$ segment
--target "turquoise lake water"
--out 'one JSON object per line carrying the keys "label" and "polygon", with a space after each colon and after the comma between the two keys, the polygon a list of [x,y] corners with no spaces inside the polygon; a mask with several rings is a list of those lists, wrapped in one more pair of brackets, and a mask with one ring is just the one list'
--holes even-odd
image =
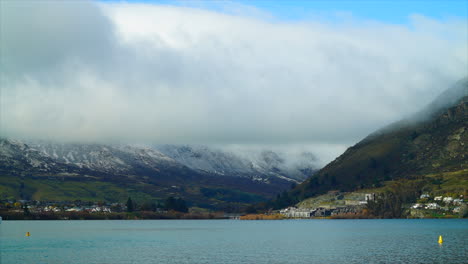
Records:
{"label": "turquoise lake water", "polygon": [[[0,225],[0,255],[2,264],[26,264],[57,263],[71,264],[170,263],[468,263],[468,220],[459,219],[435,220],[404,220],[292,220],[270,221],[208,220],[151,220],[129,221],[3,221]],[[442,246],[437,243],[439,234],[445,239]],[[31,237],[24,237],[27,230],[31,233]]]}

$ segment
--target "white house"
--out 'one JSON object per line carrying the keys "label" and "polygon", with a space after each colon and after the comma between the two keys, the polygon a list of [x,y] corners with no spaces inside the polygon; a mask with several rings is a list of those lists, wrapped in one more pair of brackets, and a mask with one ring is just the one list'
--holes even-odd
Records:
{"label": "white house", "polygon": [[369,194],[365,194],[365,201],[374,201],[375,199],[375,193],[371,193]]}
{"label": "white house", "polygon": [[444,197],[443,200],[444,203],[451,203],[454,199],[451,197]]}
{"label": "white house", "polygon": [[428,203],[425,208],[425,209],[429,209],[433,210],[438,209],[441,207],[436,203]]}
{"label": "white house", "polygon": [[77,212],[82,211],[81,208],[75,207],[71,208],[70,208],[65,211],[69,212]]}

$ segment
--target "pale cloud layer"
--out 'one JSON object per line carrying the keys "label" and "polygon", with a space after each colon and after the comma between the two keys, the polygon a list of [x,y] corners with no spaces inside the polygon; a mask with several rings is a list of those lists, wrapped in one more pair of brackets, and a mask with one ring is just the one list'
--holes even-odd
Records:
{"label": "pale cloud layer", "polygon": [[113,141],[123,142],[221,144],[301,145],[322,148],[325,154],[332,157],[373,131],[418,110],[468,72],[467,21],[458,19],[438,21],[414,14],[409,25],[396,25],[364,20],[347,16],[332,22],[319,19],[288,22],[277,20],[262,12],[240,6],[229,14],[193,8],[135,4],[113,4],[76,1],[40,1],[36,2],[1,2],[1,62],[0,135],[9,137],[108,142]]}

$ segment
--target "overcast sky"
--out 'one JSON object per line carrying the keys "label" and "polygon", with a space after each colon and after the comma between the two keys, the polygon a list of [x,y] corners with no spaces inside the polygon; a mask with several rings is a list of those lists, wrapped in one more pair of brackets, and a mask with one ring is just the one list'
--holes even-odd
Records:
{"label": "overcast sky", "polygon": [[399,23],[340,12],[315,15],[310,9],[307,16],[287,20],[271,9],[231,2],[219,9],[177,4],[65,1],[1,1],[0,28],[1,85],[0,102],[0,136],[94,142],[120,142],[237,145],[304,146],[320,149],[319,154],[330,159],[375,130],[420,109],[468,72],[468,33],[467,18],[454,15],[438,18],[416,13],[407,14],[407,23]]}

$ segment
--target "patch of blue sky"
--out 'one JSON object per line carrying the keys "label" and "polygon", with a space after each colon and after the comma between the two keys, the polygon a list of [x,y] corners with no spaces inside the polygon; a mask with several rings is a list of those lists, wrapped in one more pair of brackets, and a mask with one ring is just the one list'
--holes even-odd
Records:
{"label": "patch of blue sky", "polygon": [[170,1],[166,0],[100,0],[102,2],[149,3],[163,5],[181,6],[205,9],[230,14],[243,14],[251,16],[263,16],[278,20],[291,21],[313,19],[339,20],[345,18],[355,18],[367,20],[373,20],[387,23],[400,24],[408,24],[412,15],[422,15],[429,18],[441,20],[452,19],[468,19],[468,0],[291,0],[287,1],[269,0],[213,0],[209,1],[189,0]]}

